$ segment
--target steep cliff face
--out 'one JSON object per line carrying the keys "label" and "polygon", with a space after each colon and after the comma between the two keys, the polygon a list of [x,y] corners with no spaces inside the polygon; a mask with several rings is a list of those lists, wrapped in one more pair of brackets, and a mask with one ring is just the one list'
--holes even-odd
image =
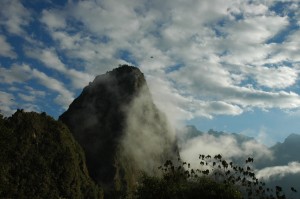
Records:
{"label": "steep cliff face", "polygon": [[79,97],[72,102],[68,110],[58,118],[69,127],[75,138],[82,146],[85,152],[87,160],[87,164],[91,177],[108,189],[114,188],[118,190],[127,189],[134,185],[138,171],[152,172],[162,163],[176,154],[176,147],[174,138],[171,134],[165,117],[154,105],[148,88],[144,76],[139,69],[131,66],[124,65],[103,75],[97,76],[94,81],[84,88]]}
{"label": "steep cliff face", "polygon": [[3,118],[0,114],[0,198],[75,198],[79,199],[84,198],[101,198],[102,192],[95,184],[89,176],[85,161],[83,150],[75,140],[65,125],[44,114],[33,113],[26,113],[20,110],[8,118]]}

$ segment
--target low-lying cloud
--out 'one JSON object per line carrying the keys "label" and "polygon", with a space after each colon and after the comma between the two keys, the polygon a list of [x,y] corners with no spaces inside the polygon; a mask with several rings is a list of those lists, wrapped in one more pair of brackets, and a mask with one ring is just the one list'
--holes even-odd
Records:
{"label": "low-lying cloud", "polygon": [[244,160],[249,157],[253,157],[257,161],[264,159],[273,159],[273,154],[265,145],[261,144],[254,140],[250,140],[239,143],[234,137],[233,135],[222,135],[217,137],[206,133],[202,135],[194,138],[182,143],[180,149],[181,147],[180,155],[185,161],[189,162],[197,167],[199,164],[199,160],[198,158],[199,154],[212,155],[220,154],[226,159],[230,160],[235,159]]}
{"label": "low-lying cloud", "polygon": [[126,109],[126,126],[124,135],[121,141],[121,145],[120,150],[121,156],[124,160],[125,165],[122,165],[127,169],[135,169],[136,171],[140,170],[150,174],[157,172],[157,167],[162,165],[168,159],[176,157],[176,149],[175,136],[172,132],[168,122],[164,114],[159,111],[153,104],[148,88],[145,85],[141,90],[139,94]]}
{"label": "low-lying cloud", "polygon": [[279,179],[285,177],[286,175],[293,174],[300,174],[300,163],[298,162],[291,162],[286,165],[270,167],[267,167],[263,169],[257,171],[256,173],[257,178],[265,180]]}

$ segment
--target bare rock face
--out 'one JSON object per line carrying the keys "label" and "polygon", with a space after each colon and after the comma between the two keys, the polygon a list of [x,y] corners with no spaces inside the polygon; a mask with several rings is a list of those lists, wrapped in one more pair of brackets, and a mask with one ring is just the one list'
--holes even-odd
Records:
{"label": "bare rock face", "polygon": [[66,112],[61,115],[59,119],[65,123],[70,129],[76,139],[84,149],[86,156],[88,170],[92,178],[98,183],[102,185],[108,190],[115,190],[119,191],[131,189],[135,185],[139,171],[141,171],[151,174],[166,160],[177,156],[175,138],[170,132],[166,118],[154,105],[148,88],[144,76],[139,69],[128,65],[123,65],[103,75],[97,76],[94,81],[84,88],[80,96],[73,101]]}

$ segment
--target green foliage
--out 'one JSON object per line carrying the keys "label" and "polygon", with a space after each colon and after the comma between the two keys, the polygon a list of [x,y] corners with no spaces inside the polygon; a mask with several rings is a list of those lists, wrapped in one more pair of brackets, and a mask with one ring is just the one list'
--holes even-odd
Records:
{"label": "green foliage", "polygon": [[44,113],[40,114],[34,113],[26,113],[19,109],[16,113],[9,118],[0,117],[0,198],[102,198],[102,192],[100,188],[96,186],[89,176],[85,163],[85,158],[81,147],[77,144],[66,126],[61,123],[56,121]]}
{"label": "green foliage", "polygon": [[[254,170],[250,168],[254,158],[248,158],[244,166],[235,165],[233,162],[229,162],[223,159],[220,154],[213,157],[209,155],[199,155],[200,163],[200,167],[197,169],[193,169],[189,163],[179,161],[175,166],[169,159],[165,164],[159,168],[162,172],[162,177],[158,177],[148,176],[144,174],[134,196],[139,199],[158,198],[165,199],[169,198],[184,199],[194,198],[213,199],[218,198],[227,199],[225,198],[232,199],[244,198],[251,199],[285,199],[286,197],[280,186],[276,186],[274,190],[266,187],[265,183],[258,180],[255,176]],[[292,187],[291,190],[295,193],[298,191]]]}
{"label": "green foliage", "polygon": [[[158,177],[148,176],[144,174],[141,179],[140,185],[139,185],[135,194],[135,197],[139,199],[158,198],[165,199],[169,198],[182,199],[190,199],[194,198],[213,199],[217,198],[230,199],[239,199],[243,197],[237,188],[228,183],[219,182],[215,180],[208,176],[209,170],[204,170],[202,171],[198,170],[190,169],[190,165],[184,162],[178,166],[174,166],[171,161],[167,161],[162,167],[159,167],[163,173],[162,177]],[[188,166],[188,169],[183,167]]]}
{"label": "green foliage", "polygon": [[185,178],[179,179],[181,178],[171,178],[173,177],[167,178],[150,177],[144,175],[142,179],[142,184],[138,188],[136,194],[136,198],[143,199],[159,198],[164,199],[175,198],[173,199],[185,198],[190,199],[194,198],[213,199],[217,198],[232,199],[237,199],[242,198],[240,193],[235,189],[224,184],[216,182],[207,177],[202,177],[195,180],[188,180]]}

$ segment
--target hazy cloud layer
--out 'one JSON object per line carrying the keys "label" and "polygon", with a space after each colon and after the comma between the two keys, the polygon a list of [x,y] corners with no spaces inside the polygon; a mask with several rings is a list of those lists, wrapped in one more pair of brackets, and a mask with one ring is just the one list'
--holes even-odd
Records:
{"label": "hazy cloud layer", "polygon": [[143,171],[152,174],[157,171],[157,167],[162,165],[167,159],[173,158],[177,158],[177,154],[175,142],[175,137],[164,114],[157,110],[153,103],[147,87],[142,87],[138,95],[126,108],[127,116],[125,131],[123,138],[120,142],[120,153],[124,163],[125,163],[124,167],[129,173],[133,172],[130,170]]}
{"label": "hazy cloud layer", "polygon": [[254,157],[256,162],[257,161],[273,158],[273,154],[268,148],[268,147],[254,140],[247,141],[240,143],[231,135],[224,135],[217,137],[209,134],[205,134],[191,139],[186,142],[182,143],[181,148],[181,152],[180,152],[182,159],[192,164],[196,167],[198,167],[200,162],[199,158],[199,154],[211,155],[215,155],[220,154],[222,155],[224,159],[229,160],[233,158],[237,158],[243,160],[249,157]]}
{"label": "hazy cloud layer", "polygon": [[268,180],[273,179],[279,179],[285,177],[286,175],[293,174],[299,174],[300,172],[300,163],[298,162],[291,162],[287,164],[288,165],[269,167],[265,168],[258,171],[256,176],[260,179]]}

